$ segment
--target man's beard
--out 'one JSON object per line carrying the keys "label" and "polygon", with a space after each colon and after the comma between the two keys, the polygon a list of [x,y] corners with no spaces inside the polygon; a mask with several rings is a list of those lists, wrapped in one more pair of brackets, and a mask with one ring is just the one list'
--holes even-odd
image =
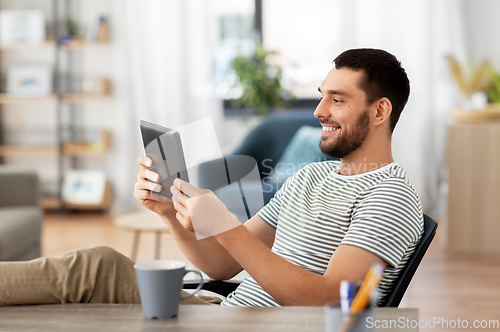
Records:
{"label": "man's beard", "polygon": [[349,132],[344,132],[343,128],[339,129],[340,131],[337,136],[332,142],[328,142],[329,136],[322,136],[319,145],[321,151],[328,156],[335,158],[344,158],[362,146],[369,132],[369,110],[365,110],[359,117],[353,129]]}

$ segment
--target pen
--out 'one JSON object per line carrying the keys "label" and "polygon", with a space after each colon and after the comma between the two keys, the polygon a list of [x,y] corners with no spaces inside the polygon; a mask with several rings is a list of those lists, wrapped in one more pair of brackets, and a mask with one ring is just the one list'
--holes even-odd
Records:
{"label": "pen", "polygon": [[343,280],[342,280],[340,284],[340,301],[341,309],[342,313],[348,313],[350,308],[349,293],[351,284],[349,281]]}
{"label": "pen", "polygon": [[342,280],[340,284],[340,295],[341,299],[340,303],[341,305],[341,309],[344,314],[348,314],[350,310],[350,307],[354,298],[356,294],[357,289],[357,285],[353,282],[348,281],[346,280]]}

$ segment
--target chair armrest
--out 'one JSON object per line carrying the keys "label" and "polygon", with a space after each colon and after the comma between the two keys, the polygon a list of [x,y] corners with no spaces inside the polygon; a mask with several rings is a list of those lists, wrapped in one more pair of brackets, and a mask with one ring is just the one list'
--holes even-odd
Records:
{"label": "chair armrest", "polygon": [[[226,297],[231,293],[239,286],[240,282],[238,281],[229,280],[225,281],[217,280],[204,279],[204,284],[202,289],[210,291],[222,295]],[[184,281],[183,288],[186,289],[196,289],[199,283],[195,280],[188,280]]]}
{"label": "chair armrest", "polygon": [[21,206],[26,206],[39,205],[40,195],[39,190],[39,180],[37,174],[32,171],[23,171],[6,168],[0,168],[0,207]]}

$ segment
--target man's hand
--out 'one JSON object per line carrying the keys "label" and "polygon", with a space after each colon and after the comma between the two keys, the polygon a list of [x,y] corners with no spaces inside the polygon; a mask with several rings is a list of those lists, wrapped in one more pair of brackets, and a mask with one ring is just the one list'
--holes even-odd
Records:
{"label": "man's hand", "polygon": [[162,216],[169,218],[175,217],[175,210],[171,201],[170,203],[167,198],[158,194],[162,189],[161,185],[147,180],[155,181],[155,182],[159,180],[159,175],[147,169],[152,165],[151,159],[145,156],[138,156],[137,161],[141,169],[138,174],[134,189],[134,197],[143,205],[150,210]]}
{"label": "man's hand", "polygon": [[177,211],[176,217],[179,221],[186,229],[195,231],[197,239],[213,236],[242,225],[237,219],[232,216],[225,206],[212,191],[198,188],[180,179],[176,179],[173,186],[170,189],[173,195],[174,207]]}
{"label": "man's hand", "polygon": [[[208,238],[201,240],[197,240],[189,214],[186,207],[183,213],[177,213],[174,204],[171,200],[157,194],[163,189],[157,183],[160,176],[147,168],[152,166],[152,160],[145,156],[140,156],[136,159],[141,169],[140,169],[134,189],[134,197],[143,205],[152,211],[160,215],[168,226],[177,244],[188,260],[212,278],[217,279],[227,279],[231,278],[242,270],[241,266],[237,263],[225,249],[213,238]],[[262,234],[263,238],[269,241],[270,236],[264,236],[262,226],[258,227],[259,221],[255,220],[252,228],[258,234]],[[185,186],[190,184],[184,182]],[[175,217],[179,215],[179,220]],[[261,219],[261,224],[265,224]],[[190,187],[201,190],[192,186]]]}

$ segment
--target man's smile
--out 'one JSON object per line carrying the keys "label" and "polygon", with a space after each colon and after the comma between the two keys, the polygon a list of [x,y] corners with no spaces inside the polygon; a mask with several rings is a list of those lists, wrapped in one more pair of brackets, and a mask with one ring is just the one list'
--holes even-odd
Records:
{"label": "man's smile", "polygon": [[332,135],[340,129],[340,126],[328,125],[322,124],[322,130],[321,135],[323,136],[327,136]]}

